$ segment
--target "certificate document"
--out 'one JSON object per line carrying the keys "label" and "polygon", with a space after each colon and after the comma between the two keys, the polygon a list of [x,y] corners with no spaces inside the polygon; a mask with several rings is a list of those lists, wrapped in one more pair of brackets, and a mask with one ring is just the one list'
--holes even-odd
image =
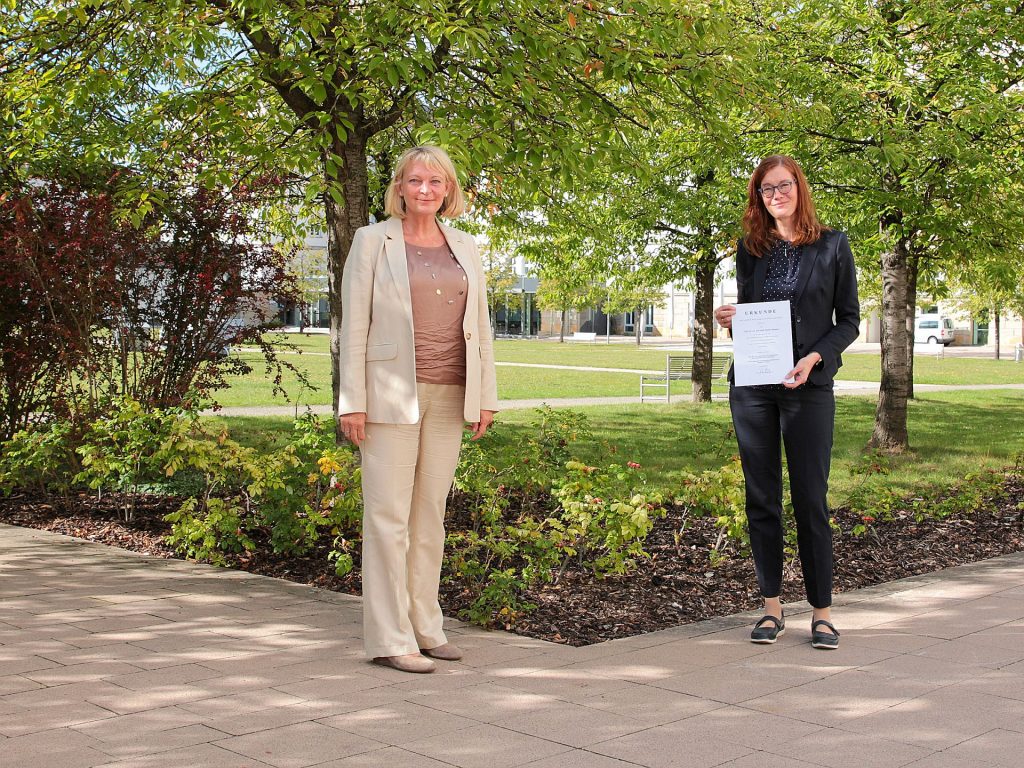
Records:
{"label": "certificate document", "polygon": [[732,323],[734,358],[734,377],[736,386],[744,386],[764,384],[779,384],[794,367],[790,305],[788,301],[737,304]]}

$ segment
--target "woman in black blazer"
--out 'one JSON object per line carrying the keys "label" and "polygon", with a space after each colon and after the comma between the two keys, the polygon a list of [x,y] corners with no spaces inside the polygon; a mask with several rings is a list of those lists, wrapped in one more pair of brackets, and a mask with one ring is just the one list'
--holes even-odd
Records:
{"label": "woman in black blazer", "polygon": [[[763,159],[748,184],[748,201],[743,220],[744,235],[737,250],[738,303],[786,300],[790,301],[795,366],[780,384],[736,386],[730,370],[730,403],[746,486],[746,511],[758,585],[765,604],[765,614],[750,633],[754,643],[774,643],[786,630],[780,596],[784,558],[781,443],[785,445],[800,557],[807,598],[813,608],[811,635],[814,648],[837,649],[840,635],[831,622],[833,555],[827,491],[835,415],[833,379],[842,362],[841,354],[859,335],[860,316],[854,263],[846,235],[820,225],[805,176],[795,159],[777,154]],[[714,311],[720,325],[731,330],[735,306],[725,304]]]}

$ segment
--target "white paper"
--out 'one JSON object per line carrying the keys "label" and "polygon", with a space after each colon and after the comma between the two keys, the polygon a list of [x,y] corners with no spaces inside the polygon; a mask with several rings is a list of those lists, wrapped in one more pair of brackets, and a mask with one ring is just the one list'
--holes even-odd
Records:
{"label": "white paper", "polygon": [[742,386],[782,383],[785,376],[794,368],[790,301],[737,304],[732,322],[735,386]]}

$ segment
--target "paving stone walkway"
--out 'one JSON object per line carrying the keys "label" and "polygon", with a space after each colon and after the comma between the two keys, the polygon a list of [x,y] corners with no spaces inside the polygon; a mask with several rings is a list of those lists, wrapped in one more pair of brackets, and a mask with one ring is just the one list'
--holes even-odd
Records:
{"label": "paving stone walkway", "polygon": [[451,638],[468,652],[463,663],[443,663],[434,675],[412,676],[371,665],[360,654],[360,600],[287,582],[189,563],[154,559],[58,535],[0,525],[0,765],[4,768],[306,768],[512,767],[559,768],[667,767],[802,768],[817,765],[839,768],[980,768],[1021,765],[1024,752],[1024,555],[1014,555],[840,596],[836,613],[843,635],[839,652],[815,651],[809,647],[807,605],[788,606],[789,630],[776,646],[754,646],[745,640],[751,615],[736,616],[577,649],[451,622]]}

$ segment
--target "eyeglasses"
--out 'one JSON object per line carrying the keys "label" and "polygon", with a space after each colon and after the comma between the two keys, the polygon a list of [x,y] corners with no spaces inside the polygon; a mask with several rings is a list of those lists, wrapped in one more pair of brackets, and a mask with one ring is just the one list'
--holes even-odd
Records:
{"label": "eyeglasses", "polygon": [[777,192],[784,196],[788,196],[794,187],[795,182],[791,180],[787,180],[776,185],[765,185],[758,190],[763,197],[767,199],[772,199]]}

